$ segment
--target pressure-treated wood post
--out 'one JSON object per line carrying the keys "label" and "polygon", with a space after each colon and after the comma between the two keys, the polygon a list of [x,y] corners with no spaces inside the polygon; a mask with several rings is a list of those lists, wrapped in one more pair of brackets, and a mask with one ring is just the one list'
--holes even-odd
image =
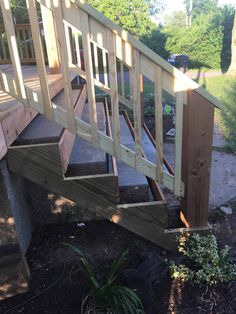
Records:
{"label": "pressure-treated wood post", "polygon": [[52,74],[56,74],[60,73],[60,69],[59,56],[57,46],[56,36],[54,23],[52,11],[41,5],[41,10],[44,29],[45,39],[49,66],[51,75]]}
{"label": "pressure-treated wood post", "polygon": [[187,227],[203,227],[207,226],[208,220],[208,207],[209,201],[210,179],[212,148],[213,131],[214,121],[214,105],[212,104],[201,96],[194,90],[189,90],[187,96],[187,101],[188,105],[184,106],[183,125],[182,163],[182,179],[185,185],[185,195],[181,203],[183,217],[186,223]]}

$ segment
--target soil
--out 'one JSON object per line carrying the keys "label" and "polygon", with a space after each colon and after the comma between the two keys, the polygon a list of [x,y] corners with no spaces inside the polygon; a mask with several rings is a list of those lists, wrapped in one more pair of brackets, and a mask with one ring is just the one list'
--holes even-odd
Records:
{"label": "soil", "polygon": [[[0,314],[31,313],[60,313],[67,314],[80,313],[81,301],[88,291],[88,285],[86,279],[80,269],[80,263],[79,256],[70,249],[64,246],[63,242],[70,243],[80,248],[84,253],[89,255],[101,269],[101,273],[105,274],[111,262],[125,250],[129,250],[126,262],[121,268],[118,278],[119,282],[137,289],[145,307],[145,313],[155,314],[174,313],[228,313],[236,313],[236,282],[218,285],[214,288],[200,287],[193,287],[171,279],[166,267],[160,261],[173,259],[177,256],[167,252],[153,244],[116,225],[104,220],[86,222],[53,224],[44,226],[35,230],[27,256],[31,274],[29,292],[1,302],[0,307]],[[236,199],[229,204],[233,210],[233,214],[228,216],[224,215],[217,209],[211,210],[210,219],[214,234],[218,237],[219,246],[230,245],[232,258],[236,263],[236,235],[234,231],[236,227]],[[128,270],[136,270],[137,278],[132,277]]]}

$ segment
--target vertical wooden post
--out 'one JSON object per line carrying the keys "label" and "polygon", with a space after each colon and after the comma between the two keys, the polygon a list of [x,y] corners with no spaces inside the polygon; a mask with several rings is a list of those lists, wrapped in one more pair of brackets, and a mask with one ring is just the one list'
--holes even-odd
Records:
{"label": "vertical wooden post", "polygon": [[145,122],[144,117],[145,119],[144,112],[145,103],[144,96],[144,79],[142,74],[140,74],[140,90],[141,106],[141,123],[143,126]]}
{"label": "vertical wooden post", "polygon": [[16,37],[13,20],[11,11],[10,2],[9,0],[0,0],[0,6],[2,10],[2,14],[7,37],[8,45],[12,64],[15,78],[17,86],[17,95],[21,102],[27,105],[27,100],[23,77],[20,60]]}
{"label": "vertical wooden post", "polygon": [[185,195],[182,199],[181,203],[182,209],[181,217],[183,221],[185,221],[187,227],[202,227],[207,226],[208,220],[208,207],[209,201],[210,179],[213,134],[214,118],[214,105],[212,104],[201,96],[194,90],[189,90],[187,95],[188,105],[184,106],[183,119],[183,132],[182,155],[182,180],[185,185]]}
{"label": "vertical wooden post", "polygon": [[48,58],[48,62],[51,74],[59,74],[60,72],[60,65],[56,39],[55,28],[53,19],[53,15],[52,11],[42,5],[41,6],[41,11],[44,28],[45,39]]}

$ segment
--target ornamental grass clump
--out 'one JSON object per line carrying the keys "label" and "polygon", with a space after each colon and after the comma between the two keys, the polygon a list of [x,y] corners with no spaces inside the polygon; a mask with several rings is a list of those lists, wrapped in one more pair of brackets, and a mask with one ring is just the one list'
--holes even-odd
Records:
{"label": "ornamental grass clump", "polygon": [[222,250],[219,250],[216,238],[213,234],[205,236],[197,234],[194,234],[190,236],[182,235],[179,240],[179,251],[184,257],[182,263],[178,264],[172,261],[170,267],[171,277],[174,279],[179,279],[184,282],[189,282],[190,284],[201,285],[205,284],[211,286],[220,283],[228,282],[236,279],[236,265],[231,260],[229,253],[229,247],[225,246]]}
{"label": "ornamental grass clump", "polygon": [[84,297],[82,301],[81,310],[81,314],[144,314],[142,303],[140,299],[134,290],[117,283],[117,277],[118,271],[126,258],[128,251],[126,251],[118,258],[114,260],[108,272],[105,276],[102,273],[89,257],[84,255],[81,250],[74,246],[66,243],[63,243],[79,254],[83,273],[87,279],[90,289],[88,293]]}

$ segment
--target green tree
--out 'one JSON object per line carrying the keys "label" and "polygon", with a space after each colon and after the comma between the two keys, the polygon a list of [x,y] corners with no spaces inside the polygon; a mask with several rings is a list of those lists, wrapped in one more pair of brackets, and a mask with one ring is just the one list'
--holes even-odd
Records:
{"label": "green tree", "polygon": [[218,5],[218,0],[188,0],[184,0],[184,3],[186,11],[188,16],[190,15],[190,2],[192,1],[192,16],[193,20],[198,16],[202,14],[215,13],[217,12],[219,8]]}
{"label": "green tree", "polygon": [[165,32],[163,31],[163,27],[159,26],[153,30],[151,34],[146,35],[139,39],[144,43],[144,44],[154,51],[160,56],[165,59],[167,59],[169,55],[169,53],[166,49],[165,47],[167,38]]}
{"label": "green tree", "polygon": [[145,35],[149,33],[155,28],[155,24],[150,20],[150,15],[155,13],[157,9],[157,0],[122,0],[118,1],[110,0],[87,0],[91,5],[121,27],[128,31],[132,34],[138,37]]}
{"label": "green tree", "polygon": [[223,37],[223,21],[221,15],[212,13],[204,15],[199,15],[194,21],[191,27],[178,27],[170,25],[165,28],[166,39],[166,48],[169,53],[184,53],[189,55],[191,60],[191,66],[196,67],[202,66],[206,66],[212,68],[220,68],[221,56],[222,45]]}
{"label": "green tree", "polygon": [[185,27],[186,25],[186,14],[182,11],[175,11],[170,15],[168,15],[164,16],[164,23],[165,27],[172,26],[181,27]]}

